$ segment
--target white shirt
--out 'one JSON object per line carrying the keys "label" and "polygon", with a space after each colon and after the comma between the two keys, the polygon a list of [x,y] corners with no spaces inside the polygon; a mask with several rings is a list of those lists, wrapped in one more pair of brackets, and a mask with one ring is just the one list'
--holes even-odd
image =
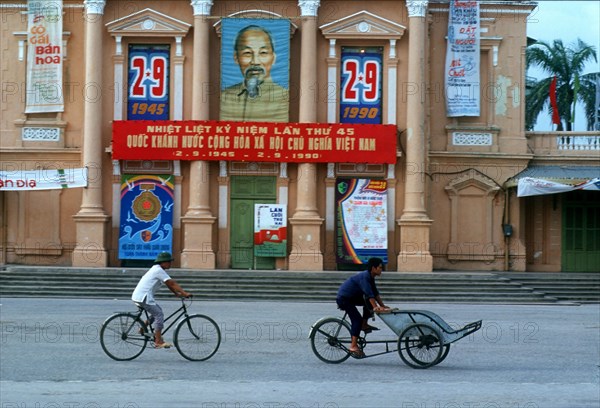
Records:
{"label": "white shirt", "polygon": [[157,304],[154,298],[154,294],[163,283],[171,279],[164,269],[158,264],[156,264],[145,273],[138,283],[132,295],[132,300],[135,302],[144,302],[148,304]]}

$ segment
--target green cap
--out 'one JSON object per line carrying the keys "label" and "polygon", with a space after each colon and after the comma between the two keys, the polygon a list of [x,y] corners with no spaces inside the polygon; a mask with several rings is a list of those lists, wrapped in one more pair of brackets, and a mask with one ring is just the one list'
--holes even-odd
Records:
{"label": "green cap", "polygon": [[170,252],[162,252],[158,254],[154,262],[156,264],[158,264],[164,262],[171,262],[174,260]]}

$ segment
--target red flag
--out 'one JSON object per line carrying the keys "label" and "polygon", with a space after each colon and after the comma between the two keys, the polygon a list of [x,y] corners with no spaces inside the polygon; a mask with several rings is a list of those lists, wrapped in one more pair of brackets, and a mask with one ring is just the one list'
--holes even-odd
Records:
{"label": "red flag", "polygon": [[554,76],[550,85],[549,92],[550,101],[552,110],[552,123],[560,126],[561,122],[560,117],[558,109],[556,93],[557,82],[557,78],[558,77]]}

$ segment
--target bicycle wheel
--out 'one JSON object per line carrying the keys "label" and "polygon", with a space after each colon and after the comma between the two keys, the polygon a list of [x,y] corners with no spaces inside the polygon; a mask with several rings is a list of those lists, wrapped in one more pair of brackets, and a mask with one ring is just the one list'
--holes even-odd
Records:
{"label": "bicycle wheel", "polygon": [[221,338],[220,330],[217,324],[209,317],[204,315],[196,314],[187,317],[180,321],[177,326],[174,335],[174,344],[181,355],[185,358],[192,361],[203,361],[208,359],[214,355],[220,346]]}
{"label": "bicycle wheel", "polygon": [[422,323],[417,323],[409,326],[401,333],[398,342],[398,349],[400,356],[404,363],[414,368],[427,368],[436,364],[440,358],[443,350],[443,346],[439,332],[430,325]]}
{"label": "bicycle wheel", "polygon": [[311,346],[314,353],[319,359],[326,363],[335,364],[340,363],[346,360],[350,357],[349,349],[351,342],[350,326],[347,322],[341,319],[332,317],[319,322],[313,327],[310,338],[311,342]]}
{"label": "bicycle wheel", "polygon": [[106,354],[114,360],[125,361],[134,359],[140,355],[146,347],[149,338],[145,334],[147,331],[146,324],[135,315],[130,313],[117,313],[107,318],[103,324],[100,333],[100,340],[102,348]]}

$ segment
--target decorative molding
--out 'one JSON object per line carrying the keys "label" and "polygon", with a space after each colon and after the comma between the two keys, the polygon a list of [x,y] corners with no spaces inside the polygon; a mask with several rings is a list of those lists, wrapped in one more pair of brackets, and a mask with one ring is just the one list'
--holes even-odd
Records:
{"label": "decorative molding", "polygon": [[322,32],[324,37],[328,39],[342,39],[344,38],[365,40],[374,39],[398,40],[403,36],[406,27],[402,25],[369,12],[365,10],[353,14],[323,25],[319,27]]}
{"label": "decorative molding", "polygon": [[428,4],[428,0],[407,0],[406,5],[408,12],[408,18],[415,17],[425,17],[427,10]]}
{"label": "decorative molding", "polygon": [[60,141],[61,130],[60,128],[38,127],[22,127],[22,141],[42,141],[46,142],[51,141],[51,142]]}
{"label": "decorative molding", "polygon": [[209,16],[211,12],[211,9],[213,5],[213,0],[191,0],[191,5],[193,8],[194,12],[194,16],[200,15],[205,16]]}
{"label": "decorative molding", "polygon": [[304,17],[316,17],[318,13],[318,9],[320,5],[320,0],[299,0],[298,5],[301,10],[301,16]]}
{"label": "decorative molding", "polygon": [[104,13],[104,8],[106,4],[106,0],[84,0],[84,5],[86,14],[96,14],[103,15]]}
{"label": "decorative molding", "polygon": [[[270,11],[264,10],[253,9],[251,10],[246,10],[237,12],[227,15],[227,18],[249,18],[278,19],[282,19],[287,18],[282,15]],[[213,26],[219,38],[220,36],[221,38],[222,22],[220,18]],[[298,28],[298,26],[292,22],[290,22],[290,38],[293,36]]]}
{"label": "decorative molding", "polygon": [[458,146],[492,146],[493,142],[493,133],[473,132],[452,132],[452,144]]}
{"label": "decorative molding", "polygon": [[129,36],[176,37],[184,37],[192,26],[185,22],[148,8],[110,22],[106,24],[107,30],[111,35],[124,37]]}

